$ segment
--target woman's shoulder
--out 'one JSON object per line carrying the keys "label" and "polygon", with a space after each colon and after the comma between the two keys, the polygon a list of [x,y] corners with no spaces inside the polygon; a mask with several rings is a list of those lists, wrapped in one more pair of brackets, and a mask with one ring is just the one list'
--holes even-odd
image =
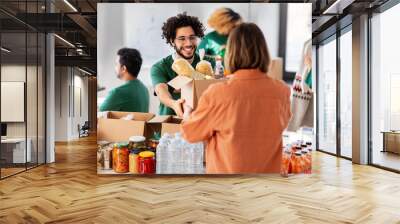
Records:
{"label": "woman's shoulder", "polygon": [[[217,82],[212,84],[207,88],[203,94],[204,95],[210,96],[221,95],[219,94],[224,93],[229,90],[228,86],[228,82],[226,81],[220,81],[222,82]],[[211,97],[214,98],[216,97]]]}
{"label": "woman's shoulder", "polygon": [[290,87],[286,82],[282,80],[269,77],[269,78],[278,91],[282,93],[284,95],[290,95]]}

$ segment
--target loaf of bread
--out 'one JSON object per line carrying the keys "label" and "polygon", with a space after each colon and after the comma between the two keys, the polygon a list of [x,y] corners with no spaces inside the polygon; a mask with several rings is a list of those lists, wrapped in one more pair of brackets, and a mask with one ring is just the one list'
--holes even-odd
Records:
{"label": "loaf of bread", "polygon": [[196,66],[196,71],[197,71],[205,75],[212,76],[213,76],[213,70],[210,62],[209,62],[205,60],[201,60]]}
{"label": "loaf of bread", "polygon": [[195,71],[193,67],[191,66],[187,60],[180,58],[178,59],[176,59],[172,65],[172,70],[176,72],[179,75],[186,76],[190,78],[192,78],[193,74]]}

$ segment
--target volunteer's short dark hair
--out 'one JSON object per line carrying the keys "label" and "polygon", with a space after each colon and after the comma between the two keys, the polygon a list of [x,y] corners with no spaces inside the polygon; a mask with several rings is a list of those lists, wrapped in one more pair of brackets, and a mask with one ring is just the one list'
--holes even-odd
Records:
{"label": "volunteer's short dark hair", "polygon": [[267,73],[271,61],[270,56],[265,38],[263,33],[257,25],[253,23],[242,23],[232,30],[228,38],[226,51],[225,58],[224,62],[227,69],[231,74],[241,69],[258,69],[264,73]]}
{"label": "volunteer's short dark hair", "polygon": [[179,14],[176,16],[168,18],[166,22],[163,24],[162,31],[162,38],[166,40],[166,43],[172,45],[171,40],[174,40],[176,37],[176,30],[179,28],[184,27],[191,26],[194,31],[195,35],[201,39],[204,35],[205,28],[203,25],[197,17],[187,15],[185,11],[184,13]]}
{"label": "volunteer's short dark hair", "polygon": [[140,53],[137,49],[129,48],[123,48],[119,50],[118,49],[117,55],[119,55],[119,63],[127,68],[127,70],[132,76],[137,77],[140,71],[142,63],[142,58]]}

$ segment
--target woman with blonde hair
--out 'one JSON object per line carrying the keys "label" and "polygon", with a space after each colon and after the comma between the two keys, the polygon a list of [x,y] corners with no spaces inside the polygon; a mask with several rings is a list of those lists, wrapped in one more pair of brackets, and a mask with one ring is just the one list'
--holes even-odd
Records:
{"label": "woman with blonde hair", "polygon": [[215,30],[211,32],[204,37],[199,45],[198,49],[204,49],[205,55],[214,57],[218,57],[224,58],[227,39],[230,32],[234,28],[242,22],[241,16],[230,8],[219,8],[211,14],[208,20],[208,25]]}
{"label": "woman with blonde hair", "polygon": [[267,75],[271,59],[263,33],[254,23],[243,23],[232,30],[229,36],[225,58],[225,65],[232,76],[228,81],[211,85],[202,95],[196,109],[191,114],[191,108],[185,105],[184,118],[181,128],[182,136],[189,142],[206,141],[206,172],[223,174],[228,173],[280,173],[282,150],[282,134],[291,116],[290,107],[290,89],[284,82],[272,78]]}

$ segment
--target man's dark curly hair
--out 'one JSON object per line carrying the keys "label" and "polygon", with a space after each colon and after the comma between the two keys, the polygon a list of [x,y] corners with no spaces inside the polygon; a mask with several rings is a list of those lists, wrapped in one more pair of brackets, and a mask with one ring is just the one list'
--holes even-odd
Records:
{"label": "man's dark curly hair", "polygon": [[166,44],[167,43],[171,45],[171,40],[174,40],[176,37],[176,31],[177,29],[182,27],[191,26],[195,33],[195,35],[201,38],[204,36],[205,27],[203,25],[199,20],[197,17],[187,15],[185,11],[184,13],[179,14],[176,16],[168,18],[168,20],[163,24],[162,31],[162,38],[166,40]]}

